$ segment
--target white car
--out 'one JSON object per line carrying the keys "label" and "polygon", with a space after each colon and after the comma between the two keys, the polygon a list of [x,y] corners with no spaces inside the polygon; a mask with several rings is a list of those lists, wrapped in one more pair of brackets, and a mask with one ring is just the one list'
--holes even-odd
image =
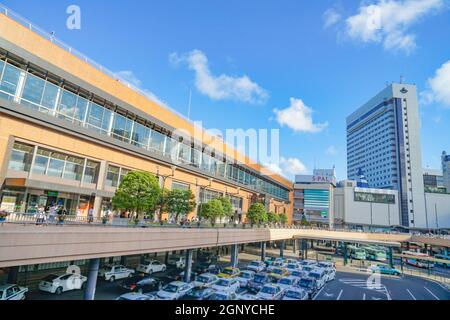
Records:
{"label": "white car", "polygon": [[318,290],[322,289],[326,283],[327,276],[326,273],[325,269],[317,268],[316,269],[310,272],[309,271],[308,277],[313,278],[317,281]]}
{"label": "white car", "polygon": [[336,269],[332,268],[325,268],[326,276],[326,282],[331,282],[329,281],[335,280],[336,274]]}
{"label": "white car", "polygon": [[247,269],[256,272],[260,272],[265,270],[266,266],[266,264],[262,261],[256,260],[251,262],[247,265]]}
{"label": "white car", "polygon": [[166,269],[166,265],[157,260],[147,260],[143,263],[139,264],[136,270],[139,272],[142,272],[147,274],[151,274],[157,272],[164,272]]}
{"label": "white car", "polygon": [[113,282],[118,279],[122,279],[127,278],[132,276],[135,272],[133,269],[130,269],[122,265],[107,265],[100,269],[98,273],[98,277],[100,277],[107,281]]}
{"label": "white car", "polygon": [[217,291],[228,292],[236,292],[240,287],[240,283],[237,278],[220,278],[211,288]]}
{"label": "white car", "polygon": [[246,271],[241,271],[239,275],[235,278],[239,281],[241,287],[247,287],[249,281],[253,280],[255,273],[254,271],[248,270],[244,270]]}
{"label": "white car", "polygon": [[264,285],[261,290],[257,293],[256,298],[258,300],[281,300],[283,296],[284,289],[279,286],[280,285],[270,283],[265,285]]}
{"label": "white car", "polygon": [[284,293],[282,300],[308,300],[309,296],[307,291],[301,288],[297,287],[291,287],[293,288],[288,288]]}
{"label": "white car", "polygon": [[238,296],[238,300],[249,300],[247,301],[253,300],[257,300],[256,295],[249,293],[242,293],[244,294],[239,294]]}
{"label": "white car", "polygon": [[[186,261],[184,257],[173,257],[168,259],[168,265],[172,265],[179,269],[181,269],[185,268],[185,261]],[[192,262],[194,262],[193,260]]]}
{"label": "white car", "polygon": [[196,287],[210,287],[216,283],[219,279],[220,278],[216,275],[208,273],[204,273],[200,275],[191,283]]}
{"label": "white car", "polygon": [[285,268],[290,272],[294,270],[296,270],[302,267],[301,266],[298,262],[291,262],[293,263],[289,263],[285,265]]}
{"label": "white car", "polygon": [[290,271],[290,276],[297,278],[299,281],[302,278],[306,277],[308,274],[309,273],[300,269],[298,269]]}
{"label": "white car", "polygon": [[208,298],[208,300],[221,301],[237,300],[239,299],[238,295],[234,292],[222,291],[217,291]]}
{"label": "white car", "polygon": [[117,298],[116,299],[116,300],[129,301],[136,301],[151,300],[155,300],[156,298],[156,297],[150,294],[143,294],[136,292],[131,292],[122,295]]}
{"label": "white car", "polygon": [[175,281],[170,283],[165,286],[159,291],[156,294],[157,299],[166,300],[177,300],[188,292],[194,286],[190,283],[188,283],[180,281]]}
{"label": "white car", "polygon": [[28,291],[28,288],[24,287],[19,287],[18,285],[12,284],[8,284],[0,286],[0,301],[9,300],[23,300],[25,299],[25,295]]}
{"label": "white car", "polygon": [[277,284],[283,289],[287,289],[290,287],[294,286],[298,283],[299,279],[297,277],[291,276],[287,276],[289,277],[284,277],[279,280],[278,280]]}
{"label": "white car", "polygon": [[62,293],[67,291],[83,289],[87,279],[85,276],[78,274],[65,274],[60,276],[52,274],[47,276],[41,281],[40,281],[38,286],[39,290],[46,292],[53,293],[59,295]]}

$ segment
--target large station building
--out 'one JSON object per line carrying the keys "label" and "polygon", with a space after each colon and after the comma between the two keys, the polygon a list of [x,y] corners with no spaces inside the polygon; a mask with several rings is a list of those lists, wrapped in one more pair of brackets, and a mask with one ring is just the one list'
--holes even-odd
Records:
{"label": "large station building", "polygon": [[[261,201],[266,204],[267,210],[286,213],[291,221],[293,200],[292,183],[279,175],[274,174],[227,145],[219,138],[199,129],[194,124],[161,103],[152,99],[106,70],[47,34],[8,15],[0,13],[0,210],[24,213],[34,213],[38,205],[60,204],[65,206],[69,213],[85,215],[91,207],[97,217],[110,208],[111,200],[122,178],[132,169],[153,173],[160,178],[161,185],[168,189],[191,189],[197,198],[197,203],[202,203],[221,195],[227,195],[231,198],[236,219],[244,220],[251,202]],[[186,135],[176,135],[181,129]]]}

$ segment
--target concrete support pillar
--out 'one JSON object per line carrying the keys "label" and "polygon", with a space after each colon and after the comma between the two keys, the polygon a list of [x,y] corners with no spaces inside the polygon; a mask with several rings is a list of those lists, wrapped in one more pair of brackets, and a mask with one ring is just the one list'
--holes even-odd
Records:
{"label": "concrete support pillar", "polygon": [[163,262],[167,265],[168,264],[169,256],[169,252],[166,252],[165,255],[165,262]]}
{"label": "concrete support pillar", "polygon": [[95,296],[95,295],[98,273],[100,263],[100,259],[99,258],[89,259],[89,267],[86,285],[84,292],[84,300],[94,300]]}
{"label": "concrete support pillar", "polygon": [[101,206],[103,198],[97,195],[96,194],[94,202],[93,213],[94,217],[99,218],[101,217]]}
{"label": "concrete support pillar", "polygon": [[235,244],[231,246],[231,266],[235,268],[238,264],[238,255],[239,249],[238,251],[238,246],[239,245]]}
{"label": "concrete support pillar", "polygon": [[191,281],[192,260],[193,254],[193,250],[191,249],[187,249],[186,252],[184,276],[184,282],[190,283]]}
{"label": "concrete support pillar", "polygon": [[266,242],[261,242],[261,261],[265,261],[266,257]]}
{"label": "concrete support pillar", "polygon": [[302,259],[303,260],[305,260],[307,257],[307,244],[305,239],[302,239],[301,242]]}
{"label": "concrete support pillar", "polygon": [[294,255],[296,252],[296,244],[297,240],[295,239],[294,238],[292,242],[293,250]]}
{"label": "concrete support pillar", "polygon": [[389,265],[391,269],[392,268],[394,267],[393,258],[393,251],[392,247],[389,247],[388,257],[389,261]]}
{"label": "concrete support pillar", "polygon": [[282,240],[280,243],[280,257],[282,257],[283,259],[284,255],[285,241],[286,240]]}
{"label": "concrete support pillar", "polygon": [[343,255],[343,262],[344,266],[346,266],[348,261],[347,260],[347,243],[344,242]]}
{"label": "concrete support pillar", "polygon": [[8,280],[8,284],[17,284],[18,280],[19,267],[17,266],[13,267],[11,267],[9,268],[8,277],[7,282]]}

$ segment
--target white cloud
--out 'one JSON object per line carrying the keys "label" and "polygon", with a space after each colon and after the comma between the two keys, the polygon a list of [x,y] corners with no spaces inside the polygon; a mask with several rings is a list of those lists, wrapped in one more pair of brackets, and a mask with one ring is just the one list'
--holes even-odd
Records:
{"label": "white cloud", "polygon": [[187,63],[189,69],[195,71],[195,80],[196,88],[203,94],[214,100],[232,100],[241,101],[253,104],[264,104],[269,98],[267,91],[262,88],[245,75],[239,77],[235,77],[223,74],[217,76],[213,75],[210,69],[207,57],[201,50],[194,50],[186,54],[180,55],[173,53],[169,55],[169,61],[175,65],[182,62]]}
{"label": "white cloud", "polygon": [[336,24],[342,19],[342,15],[334,8],[329,8],[329,9],[325,11],[323,15],[324,25],[325,28],[328,28]]}
{"label": "white cloud", "polygon": [[312,109],[305,105],[301,99],[290,98],[290,106],[282,110],[276,109],[272,110],[275,113],[277,122],[282,126],[286,125],[287,126],[295,131],[300,132],[304,132],[315,133],[321,131],[328,126],[328,123],[313,123],[312,114]]}
{"label": "white cloud", "polygon": [[275,163],[263,164],[266,168],[275,173],[281,175],[285,177],[293,180],[294,176],[298,174],[307,174],[308,170],[301,160],[297,158],[288,158],[280,157],[279,163]]}
{"label": "white cloud", "polygon": [[338,151],[336,147],[332,145],[333,146],[329,146],[326,150],[326,152],[325,150],[326,155],[330,156],[334,156],[338,154]]}
{"label": "white cloud", "polygon": [[450,60],[449,60],[436,70],[435,75],[431,78],[427,82],[429,89],[421,93],[422,102],[426,104],[433,103],[431,102],[439,103],[445,106],[450,107]]}
{"label": "white cloud", "polygon": [[346,33],[351,39],[368,43],[382,43],[385,50],[411,52],[416,48],[415,35],[409,32],[412,25],[425,16],[438,11],[444,7],[444,0],[378,0],[374,3],[370,4],[365,3],[360,6],[356,15],[351,16],[346,19],[345,24]]}
{"label": "white cloud", "polygon": [[115,75],[120,78],[128,82],[137,87],[140,87],[142,83],[140,79],[139,80],[132,70],[123,70],[121,71],[115,72]]}

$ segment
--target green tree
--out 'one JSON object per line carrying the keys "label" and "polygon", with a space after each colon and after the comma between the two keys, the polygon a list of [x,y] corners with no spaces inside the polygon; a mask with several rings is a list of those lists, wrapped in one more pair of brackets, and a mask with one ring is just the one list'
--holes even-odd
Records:
{"label": "green tree", "polygon": [[286,213],[283,213],[279,214],[279,219],[280,223],[284,225],[285,224],[288,222],[288,215],[287,217]]}
{"label": "green tree", "polygon": [[267,215],[269,224],[270,223],[278,223],[279,221],[279,215],[275,214],[277,213],[272,212],[268,212]]}
{"label": "green tree", "polygon": [[210,220],[211,224],[214,225],[217,219],[224,217],[224,212],[223,208],[222,203],[221,201],[217,199],[213,199],[208,202],[201,205],[200,216],[202,218],[208,220]]}
{"label": "green tree", "polygon": [[305,216],[303,214],[301,221],[301,225],[304,226],[310,226],[310,224],[307,220]]}
{"label": "green tree", "polygon": [[160,198],[161,190],[157,178],[150,173],[137,171],[132,171],[125,176],[119,186],[112,200],[112,204],[114,209],[125,211],[130,211],[137,219],[141,219],[144,213],[153,213]]}
{"label": "green tree", "polygon": [[176,220],[178,220],[179,215],[186,215],[194,209],[196,205],[195,197],[191,190],[179,190],[175,189],[168,192],[166,202],[165,200],[166,206],[166,210],[170,213],[175,215]]}
{"label": "green tree", "polygon": [[268,218],[268,216],[264,205],[260,203],[253,203],[250,207],[247,213],[247,220],[252,224],[257,224],[267,222]]}
{"label": "green tree", "polygon": [[223,197],[216,198],[221,201],[223,209],[224,216],[231,219],[234,215],[231,202],[229,198],[227,197]]}

